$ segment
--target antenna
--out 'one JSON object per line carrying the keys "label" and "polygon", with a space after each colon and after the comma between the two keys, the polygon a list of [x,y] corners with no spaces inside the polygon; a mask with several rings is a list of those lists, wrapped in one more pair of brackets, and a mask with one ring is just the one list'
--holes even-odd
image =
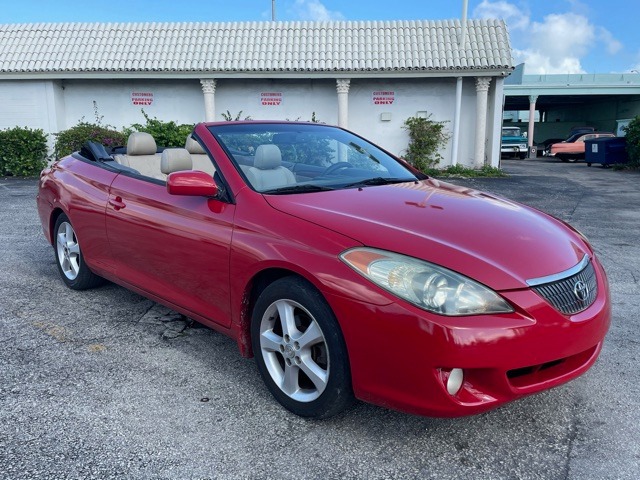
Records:
{"label": "antenna", "polygon": [[465,45],[464,46],[466,34],[467,16],[468,4],[468,0],[463,0],[463,6],[461,22],[461,33],[459,41],[459,46],[458,44],[459,49],[463,49]]}

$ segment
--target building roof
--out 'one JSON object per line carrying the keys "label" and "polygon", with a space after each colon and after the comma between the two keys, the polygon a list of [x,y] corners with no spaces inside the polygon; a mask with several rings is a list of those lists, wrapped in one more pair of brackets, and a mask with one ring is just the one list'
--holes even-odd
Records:
{"label": "building roof", "polygon": [[468,20],[464,48],[457,48],[461,31],[459,20],[414,21],[247,22],[219,23],[45,23],[0,25],[0,74],[38,74],[71,77],[81,74],[124,74],[128,73],[215,74],[357,73],[403,72],[424,73],[467,72],[511,70],[513,65],[507,28],[502,20]]}
{"label": "building roof", "polygon": [[510,77],[505,80],[504,88],[505,102],[504,111],[528,110],[531,96],[536,97],[536,107],[541,110],[547,110],[561,106],[577,105],[590,101],[610,102],[621,96],[637,97],[640,93],[640,75],[635,73],[597,74],[546,74],[524,75],[525,65],[520,63],[515,69]]}

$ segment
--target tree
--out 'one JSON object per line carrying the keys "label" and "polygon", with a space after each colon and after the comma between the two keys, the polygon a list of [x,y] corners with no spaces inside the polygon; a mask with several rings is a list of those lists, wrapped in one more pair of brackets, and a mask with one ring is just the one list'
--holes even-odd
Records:
{"label": "tree", "polygon": [[640,116],[636,116],[628,125],[628,126],[624,128],[626,133],[626,147],[629,159],[629,164],[634,167],[640,167]]}

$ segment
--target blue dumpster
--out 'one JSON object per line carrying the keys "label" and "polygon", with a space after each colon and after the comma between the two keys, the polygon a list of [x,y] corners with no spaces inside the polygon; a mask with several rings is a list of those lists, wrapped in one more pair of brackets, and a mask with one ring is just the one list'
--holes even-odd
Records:
{"label": "blue dumpster", "polygon": [[585,141],[585,161],[589,167],[594,163],[599,163],[606,167],[612,164],[623,163],[628,163],[628,157],[626,147],[626,137],[615,137],[611,138],[598,138]]}

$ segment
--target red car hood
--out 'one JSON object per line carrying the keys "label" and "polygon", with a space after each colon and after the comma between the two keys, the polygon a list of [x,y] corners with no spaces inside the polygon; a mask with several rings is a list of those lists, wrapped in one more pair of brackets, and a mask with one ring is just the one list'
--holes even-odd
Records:
{"label": "red car hood", "polygon": [[579,236],[559,221],[528,207],[478,191],[429,179],[421,182],[303,194],[264,196],[275,209],[325,227],[350,237],[365,245],[417,257],[446,267],[475,279],[497,290],[527,288],[526,280],[561,272],[574,266],[589,252],[588,247]]}

